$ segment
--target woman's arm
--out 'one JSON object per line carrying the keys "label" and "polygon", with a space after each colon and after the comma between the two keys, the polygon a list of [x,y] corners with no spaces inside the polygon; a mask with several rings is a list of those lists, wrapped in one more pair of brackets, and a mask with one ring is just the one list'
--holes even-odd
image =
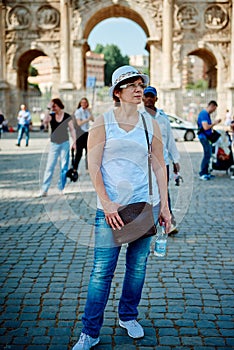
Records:
{"label": "woman's arm", "polygon": [[47,128],[51,120],[50,110],[47,110],[44,117],[43,121],[43,125]]}
{"label": "woman's arm", "polygon": [[[92,115],[90,114],[88,118],[83,120],[80,118],[81,114],[81,111],[79,110],[77,110],[76,114],[75,112],[76,121],[78,126],[81,126],[89,122],[90,121],[94,121],[94,119]],[[88,111],[91,113],[89,109]]]}
{"label": "woman's arm", "polygon": [[117,210],[120,205],[117,203],[111,201],[107,193],[104,185],[101,171],[101,167],[103,155],[103,151],[105,143],[105,133],[104,120],[103,116],[97,119],[92,126],[91,130],[89,131],[88,142],[88,166],[91,179],[95,189],[103,207],[107,223],[113,228],[119,228],[124,225],[117,212]]}
{"label": "woman's arm", "polygon": [[69,120],[68,125],[70,132],[73,142],[72,148],[75,150],[76,150],[76,132],[74,127],[73,120]]}
{"label": "woman's arm", "polygon": [[155,174],[158,186],[160,196],[160,200],[161,204],[159,221],[161,222],[164,221],[166,225],[166,232],[170,232],[171,216],[168,205],[168,198],[167,177],[167,173],[163,153],[163,146],[161,134],[159,127],[156,121],[154,119],[153,122],[154,134],[152,142],[152,167]]}

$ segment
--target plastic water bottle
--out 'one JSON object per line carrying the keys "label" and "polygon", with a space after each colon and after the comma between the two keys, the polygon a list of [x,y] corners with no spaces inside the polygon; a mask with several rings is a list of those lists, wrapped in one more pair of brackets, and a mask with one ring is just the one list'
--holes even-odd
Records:
{"label": "plastic water bottle", "polygon": [[154,255],[160,257],[164,257],[166,253],[167,241],[167,236],[168,236],[165,232],[165,223],[163,223],[161,227],[161,230],[157,233],[156,238],[155,244]]}

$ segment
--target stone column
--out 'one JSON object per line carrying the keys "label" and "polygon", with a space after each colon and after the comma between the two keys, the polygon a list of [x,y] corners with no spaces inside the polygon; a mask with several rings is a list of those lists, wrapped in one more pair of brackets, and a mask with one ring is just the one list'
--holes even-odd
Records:
{"label": "stone column", "polygon": [[8,112],[10,103],[9,98],[9,87],[6,80],[6,60],[5,39],[5,8],[4,8],[2,0],[0,0],[0,108],[4,115],[7,116],[7,119],[10,120],[10,117]]}
{"label": "stone column", "polygon": [[163,28],[162,45],[163,57],[162,64],[162,68],[163,78],[162,85],[171,85],[172,83],[172,56],[173,44],[172,40],[173,32],[173,9],[174,1],[172,0],[163,0]]}
{"label": "stone column", "polygon": [[160,40],[159,38],[148,38],[147,43],[147,49],[149,52],[150,62],[149,60],[150,78],[150,85],[154,86],[158,89],[161,84],[162,80],[162,53],[161,49]]}
{"label": "stone column", "polygon": [[230,57],[230,87],[228,93],[227,103],[227,107],[231,110],[233,115],[234,115],[234,0],[232,0],[232,12],[231,21],[232,25],[231,30]]}
{"label": "stone column", "polygon": [[231,33],[231,46],[230,61],[231,77],[231,84],[234,88],[234,0],[232,0],[232,13],[231,20],[232,24]]}
{"label": "stone column", "polygon": [[70,25],[71,21],[71,9],[68,0],[60,0],[60,22],[61,20],[60,27],[60,38],[61,36],[60,45],[60,89],[73,89],[73,84],[70,79],[70,69],[71,59],[70,61],[71,51],[70,39],[71,27]]}
{"label": "stone column", "polygon": [[7,87],[6,80],[6,60],[5,41],[5,11],[3,7],[3,3],[2,0],[0,0],[0,88],[5,88]]}
{"label": "stone column", "polygon": [[86,39],[83,39],[79,40],[74,40],[73,45],[73,66],[74,68],[73,77],[75,85],[78,90],[86,88],[86,79],[85,81],[86,76],[85,74],[86,68],[85,55],[89,48],[88,44]]}

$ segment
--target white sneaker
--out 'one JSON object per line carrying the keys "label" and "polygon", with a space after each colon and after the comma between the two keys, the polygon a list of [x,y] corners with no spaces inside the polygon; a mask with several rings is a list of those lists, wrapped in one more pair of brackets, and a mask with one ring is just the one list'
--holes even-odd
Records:
{"label": "white sneaker", "polygon": [[144,331],[142,327],[136,320],[124,321],[119,320],[119,325],[127,330],[128,334],[130,337],[135,339],[144,337]]}
{"label": "white sneaker", "polygon": [[209,175],[203,174],[205,175],[200,176],[200,180],[207,181],[211,180],[210,179]]}
{"label": "white sneaker", "polygon": [[84,333],[81,333],[80,337],[78,341],[74,346],[72,349],[73,350],[90,350],[91,348],[99,343],[100,339],[99,337],[97,338],[93,338],[90,336]]}

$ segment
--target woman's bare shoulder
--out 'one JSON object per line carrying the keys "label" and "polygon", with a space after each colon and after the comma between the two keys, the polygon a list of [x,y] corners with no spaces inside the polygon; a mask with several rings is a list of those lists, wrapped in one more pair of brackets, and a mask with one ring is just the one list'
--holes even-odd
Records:
{"label": "woman's bare shoulder", "polygon": [[104,117],[105,116],[101,115],[96,118],[95,119],[91,127],[91,130],[101,127],[104,127]]}

